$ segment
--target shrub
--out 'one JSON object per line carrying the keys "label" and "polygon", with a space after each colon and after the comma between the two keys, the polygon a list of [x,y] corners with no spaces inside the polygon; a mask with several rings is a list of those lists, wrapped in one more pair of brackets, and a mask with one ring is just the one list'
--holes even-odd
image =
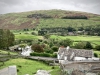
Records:
{"label": "shrub", "polygon": [[20,44],[20,46],[18,47],[25,48],[26,46],[26,44]]}
{"label": "shrub", "polygon": [[31,46],[32,50],[34,50],[34,52],[39,52],[40,53],[44,51],[42,46],[37,44],[35,44]]}
{"label": "shrub", "polygon": [[93,47],[90,42],[86,42],[85,48],[88,49],[92,49]]}
{"label": "shrub", "polygon": [[46,54],[47,53],[53,54],[53,50],[45,50]]}
{"label": "shrub", "polygon": [[37,35],[39,34],[35,31],[31,32],[32,35]]}
{"label": "shrub", "polygon": [[98,45],[94,48],[97,50],[100,50],[100,45]]}
{"label": "shrub", "polygon": [[69,46],[73,44],[73,41],[70,39],[65,39],[61,41],[60,40],[60,45],[64,46],[65,47]]}
{"label": "shrub", "polygon": [[52,55],[53,58],[57,58],[57,54],[55,53],[53,54]]}
{"label": "shrub", "polygon": [[57,46],[53,46],[51,49],[55,52],[59,51],[58,50],[58,47]]}
{"label": "shrub", "polygon": [[98,57],[98,54],[96,53],[93,54],[95,55],[93,56]]}
{"label": "shrub", "polygon": [[42,53],[41,56],[45,57],[49,57],[52,56],[48,53]]}
{"label": "shrub", "polygon": [[76,43],[74,47],[78,49],[84,49],[84,48],[86,44],[86,43],[82,41],[77,43]]}
{"label": "shrub", "polygon": [[54,65],[53,67],[52,65],[52,69],[55,69]]}
{"label": "shrub", "polygon": [[34,53],[30,53],[31,56],[42,56],[42,53],[32,52]]}
{"label": "shrub", "polygon": [[47,57],[52,57],[56,58],[57,56],[57,54],[44,53],[40,53],[34,52],[29,54],[32,56],[36,56]]}
{"label": "shrub", "polygon": [[35,53],[30,53],[31,56],[39,56],[48,57],[52,56],[48,53],[41,53],[33,52]]}

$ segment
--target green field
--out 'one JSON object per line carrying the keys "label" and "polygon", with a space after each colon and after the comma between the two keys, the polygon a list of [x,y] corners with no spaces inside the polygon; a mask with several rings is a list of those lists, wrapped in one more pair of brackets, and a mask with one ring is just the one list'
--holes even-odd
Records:
{"label": "green field", "polygon": [[[48,38],[51,39],[55,39],[62,40],[68,38],[74,41],[74,43],[76,43],[80,41],[87,41],[91,42],[91,43],[93,46],[94,48],[96,45],[100,45],[100,36],[89,36],[85,35],[75,36],[60,36],[56,35],[52,35]],[[29,34],[22,33],[20,34],[16,33],[18,34],[15,34],[15,39],[18,40],[35,40],[40,39],[44,40],[44,36],[40,36]]]}
{"label": "green field", "polygon": [[53,39],[55,38],[60,40],[63,39],[69,38],[70,39],[74,41],[88,41],[93,43],[94,44],[100,45],[100,37],[98,36],[63,36],[51,35],[50,38]]}
{"label": "green field", "polygon": [[40,21],[40,25],[39,23],[38,28],[52,28],[63,27],[67,28],[65,27],[70,27],[70,26],[76,29],[79,27],[83,27],[90,26],[99,25],[100,23],[100,21],[86,20],[82,19],[84,20],[77,19],[73,20],[75,19],[41,19]]}
{"label": "green field", "polygon": [[[0,69],[5,68],[3,67],[7,67],[11,65],[17,65],[17,70],[19,70],[18,73],[18,75],[23,75],[27,74],[32,75],[35,73],[36,73],[36,71],[40,69],[49,71],[52,70],[51,74],[54,75],[60,75],[58,74],[60,71],[58,67],[55,67],[55,69],[52,69],[52,66],[49,66],[41,62],[37,61],[36,61],[25,59],[17,58],[19,59],[12,59],[6,62],[5,62],[4,66],[0,67]],[[1,64],[1,63],[0,62],[0,64]],[[22,67],[19,67],[20,66]]]}
{"label": "green field", "polygon": [[15,39],[18,40],[28,40],[39,39],[43,39],[43,37],[42,36],[38,36],[29,34],[15,34]]}
{"label": "green field", "polygon": [[17,55],[17,53],[16,52],[12,52],[3,50],[0,50],[0,54],[6,54],[10,55],[8,54],[13,55]]}

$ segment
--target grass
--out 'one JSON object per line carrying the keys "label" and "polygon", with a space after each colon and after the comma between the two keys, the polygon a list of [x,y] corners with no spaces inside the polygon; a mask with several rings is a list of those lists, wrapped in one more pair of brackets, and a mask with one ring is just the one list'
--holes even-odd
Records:
{"label": "grass", "polygon": [[56,38],[59,39],[59,40],[68,38],[74,41],[88,41],[98,45],[100,45],[100,37],[98,36],[63,36],[51,35],[50,38],[52,39]]}
{"label": "grass", "polygon": [[42,36],[38,36],[29,34],[16,34],[15,37],[16,40],[26,40],[24,39],[29,40],[38,39],[42,39],[43,37]]}
{"label": "grass", "polygon": [[100,22],[98,21],[94,22],[96,21],[88,20],[86,20],[82,19],[84,20],[80,19],[82,20],[78,19],[73,20],[75,19],[41,19],[39,24],[38,27],[39,28],[52,28],[61,27],[65,27],[65,28],[70,26],[76,29],[79,27],[92,26],[100,24]]}
{"label": "grass", "polygon": [[[93,26],[100,25],[100,15],[96,15],[88,13],[75,11],[71,11],[59,10],[41,10],[37,11],[31,11],[27,12],[15,13],[10,13],[2,15],[0,15],[0,18],[1,22],[0,20],[1,28],[3,24],[4,25],[3,27],[10,29],[15,29],[16,25],[17,26],[19,27],[17,28],[16,29],[20,29],[29,28],[27,29],[32,28],[51,28],[62,27],[66,28],[66,27],[70,26],[76,29],[79,27]],[[50,19],[39,19],[39,22],[33,18],[27,18],[28,15],[32,15],[33,14],[43,14],[48,15],[54,18]],[[85,20],[87,19],[62,19],[60,18],[70,15],[68,16],[73,15],[75,14],[88,15],[89,17],[89,19]],[[38,23],[35,25],[33,24]],[[32,25],[32,27],[29,26]]]}
{"label": "grass", "polygon": [[12,52],[5,50],[7,51],[3,50],[0,50],[0,54],[8,54],[13,55],[17,55],[17,53],[16,52]]}
{"label": "grass", "polygon": [[99,41],[100,39],[100,37],[98,36],[60,36],[52,35],[51,38],[53,38],[64,39],[68,38],[75,41]]}
{"label": "grass", "polygon": [[[0,67],[0,69],[5,68],[3,67],[7,67],[11,65],[16,65],[17,66],[17,70],[19,70],[18,73],[18,75],[23,75],[27,74],[32,75],[35,73],[36,73],[37,70],[41,69],[49,71],[50,70],[54,70],[50,73],[53,75],[60,75],[56,73],[60,73],[57,71],[60,71],[58,67],[55,67],[55,69],[52,69],[52,66],[49,66],[41,62],[37,61],[30,60],[26,59],[19,58],[17,59],[12,59],[8,61],[5,62],[4,66]],[[22,67],[19,67],[20,66]]]}

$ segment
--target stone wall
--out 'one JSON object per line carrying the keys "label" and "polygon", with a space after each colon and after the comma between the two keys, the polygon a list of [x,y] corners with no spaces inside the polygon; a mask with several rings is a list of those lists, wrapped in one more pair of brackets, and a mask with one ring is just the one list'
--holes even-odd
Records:
{"label": "stone wall", "polygon": [[17,75],[17,70],[15,64],[14,66],[10,66],[1,70],[0,71],[0,75]]}
{"label": "stone wall", "polygon": [[[60,66],[63,72],[66,71],[70,71],[68,72],[72,71],[77,70],[85,74],[88,73],[100,73],[100,62],[67,62],[64,64],[60,64]],[[95,69],[95,70],[94,71],[94,69]]]}

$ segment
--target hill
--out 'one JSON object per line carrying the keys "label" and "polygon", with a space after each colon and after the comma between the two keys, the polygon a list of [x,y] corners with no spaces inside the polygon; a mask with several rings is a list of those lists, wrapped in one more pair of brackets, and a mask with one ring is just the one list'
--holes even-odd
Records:
{"label": "hill", "polygon": [[53,27],[51,28],[59,27],[63,27],[65,28],[69,26],[75,27],[88,26],[96,25],[100,25],[100,15],[89,13],[76,11],[72,11],[58,10],[40,10],[38,11],[23,12],[19,13],[10,13],[2,15],[0,15],[0,28],[3,29],[8,29],[13,30],[18,29],[16,30],[21,29],[27,29],[25,28],[29,29],[32,28],[30,29],[35,28],[48,28]]}

